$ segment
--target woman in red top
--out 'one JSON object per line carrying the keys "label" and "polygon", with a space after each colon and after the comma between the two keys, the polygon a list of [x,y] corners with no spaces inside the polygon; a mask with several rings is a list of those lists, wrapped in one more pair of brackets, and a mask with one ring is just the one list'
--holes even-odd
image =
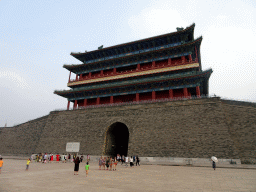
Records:
{"label": "woman in red top", "polygon": [[56,157],[56,161],[59,162],[59,156],[61,155],[57,154]]}

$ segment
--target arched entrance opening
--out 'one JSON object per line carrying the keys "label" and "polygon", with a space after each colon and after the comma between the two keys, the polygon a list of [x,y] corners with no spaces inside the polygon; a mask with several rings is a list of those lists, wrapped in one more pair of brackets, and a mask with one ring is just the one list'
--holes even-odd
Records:
{"label": "arched entrance opening", "polygon": [[116,122],[109,127],[106,133],[105,142],[105,150],[104,155],[111,156],[113,157],[117,155],[118,154],[122,156],[123,155],[127,156],[128,148],[129,135],[129,131],[126,125],[122,123],[118,122]]}

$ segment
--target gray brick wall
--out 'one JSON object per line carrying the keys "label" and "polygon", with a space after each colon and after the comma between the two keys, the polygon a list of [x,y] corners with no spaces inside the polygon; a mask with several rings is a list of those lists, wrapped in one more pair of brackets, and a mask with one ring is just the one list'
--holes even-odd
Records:
{"label": "gray brick wall", "polygon": [[[27,153],[36,152],[65,153],[66,142],[80,142],[80,153],[95,155],[103,155],[104,141],[108,127],[117,121],[123,123],[129,128],[129,142],[128,155],[138,155],[146,157],[167,157],[208,158],[215,154],[218,158],[234,159],[243,158],[243,160],[251,160],[255,159],[255,145],[250,144],[256,140],[251,133],[255,130],[256,121],[255,123],[256,108],[251,108],[246,106],[241,107],[224,103],[218,98],[210,98],[206,99],[201,99],[158,103],[112,107],[84,109],[68,111],[51,112],[47,117],[20,125],[13,128],[0,128],[0,153]],[[239,119],[234,115],[240,114]],[[26,135],[21,139],[20,134]],[[249,114],[247,108],[250,108]],[[246,119],[250,119],[248,123]]]}

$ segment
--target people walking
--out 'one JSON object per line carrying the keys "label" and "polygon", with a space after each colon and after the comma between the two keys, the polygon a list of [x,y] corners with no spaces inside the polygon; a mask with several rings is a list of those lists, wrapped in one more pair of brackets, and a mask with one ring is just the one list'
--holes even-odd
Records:
{"label": "people walking", "polygon": [[113,167],[113,171],[116,171],[116,167],[118,162],[116,157],[114,158]]}
{"label": "people walking", "polygon": [[81,164],[82,162],[84,157],[82,153],[80,158]]}
{"label": "people walking", "polygon": [[137,163],[140,167],[140,160],[137,154],[136,159],[136,165],[137,167]]}
{"label": "people walking", "polygon": [[85,166],[86,174],[86,178],[88,176],[89,168],[90,166],[88,161]]}
{"label": "people walking", "polygon": [[102,165],[105,171],[106,160],[106,157],[105,156],[102,160]]}
{"label": "people walking", "polygon": [[133,157],[131,155],[130,162],[130,166],[131,168],[134,164],[133,163]]}
{"label": "people walking", "polygon": [[216,165],[215,161],[212,161],[212,166],[214,170],[216,169]]}
{"label": "people walking", "polygon": [[90,160],[90,155],[88,153],[87,158],[87,162],[91,161]]}
{"label": "people walking", "polygon": [[31,162],[29,158],[28,157],[26,167],[26,171],[28,171],[30,162]]}
{"label": "people walking", "polygon": [[121,160],[122,161],[122,165],[125,161],[125,156],[123,154]]}
{"label": "people walking", "polygon": [[102,164],[102,157],[100,157],[99,160],[99,170],[101,170]]}
{"label": "people walking", "polygon": [[56,160],[59,164],[60,159],[60,155],[57,153],[56,158]]}
{"label": "people walking", "polygon": [[109,171],[112,171],[112,167],[113,163],[112,157],[110,157],[109,164],[110,168]]}
{"label": "people walking", "polygon": [[74,169],[74,175],[78,175],[79,167],[80,161],[78,156],[74,161],[75,164]]}
{"label": "people walking", "polygon": [[107,170],[106,168],[107,171],[109,167],[109,157],[107,157],[106,162],[106,166]]}
{"label": "people walking", "polygon": [[4,163],[2,159],[2,157],[0,157],[0,173],[1,175],[1,170],[3,166],[3,162]]}

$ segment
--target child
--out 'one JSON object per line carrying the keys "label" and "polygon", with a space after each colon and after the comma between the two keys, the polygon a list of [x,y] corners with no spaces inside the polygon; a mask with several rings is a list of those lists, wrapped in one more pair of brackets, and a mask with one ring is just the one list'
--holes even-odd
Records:
{"label": "child", "polygon": [[1,157],[0,160],[0,175],[1,173],[1,169],[3,165],[3,161]]}
{"label": "child", "polygon": [[85,166],[86,173],[86,177],[87,177],[89,169],[90,166],[88,162],[87,162]]}
{"label": "child", "polygon": [[26,171],[27,171],[29,167],[30,161],[31,163],[30,159],[27,160]]}

